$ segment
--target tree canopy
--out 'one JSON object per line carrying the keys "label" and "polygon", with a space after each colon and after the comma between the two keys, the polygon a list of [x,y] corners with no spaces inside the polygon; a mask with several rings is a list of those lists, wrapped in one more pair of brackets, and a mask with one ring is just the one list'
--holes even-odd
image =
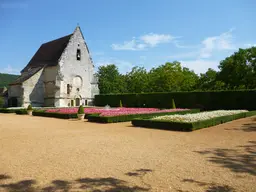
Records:
{"label": "tree canopy", "polygon": [[240,49],[232,55],[221,61],[218,67],[220,71],[216,71],[210,68],[205,73],[198,75],[192,70],[181,66],[181,63],[177,61],[171,62],[167,62],[155,68],[153,68],[148,71],[143,67],[133,67],[131,71],[127,72],[126,74],[122,74],[118,71],[118,67],[114,64],[99,67],[97,74],[99,81],[100,94],[132,93],[161,92],[190,91],[222,90],[249,89],[256,89],[256,47],[246,49]]}

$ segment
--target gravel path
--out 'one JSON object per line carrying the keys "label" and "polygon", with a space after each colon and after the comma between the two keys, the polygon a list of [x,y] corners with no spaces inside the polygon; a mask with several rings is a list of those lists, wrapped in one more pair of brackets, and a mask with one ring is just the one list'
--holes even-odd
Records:
{"label": "gravel path", "polygon": [[256,191],[256,122],[255,117],[238,120],[210,128],[187,133],[180,132],[135,128],[129,123],[105,124],[100,124],[71,120],[66,120],[16,115],[12,114],[0,114],[0,191],[24,191],[28,192],[39,191],[92,191],[96,192],[105,191],[110,192],[127,191],[131,192],[136,191],[173,191],[181,192],[246,191],[251,192]]}

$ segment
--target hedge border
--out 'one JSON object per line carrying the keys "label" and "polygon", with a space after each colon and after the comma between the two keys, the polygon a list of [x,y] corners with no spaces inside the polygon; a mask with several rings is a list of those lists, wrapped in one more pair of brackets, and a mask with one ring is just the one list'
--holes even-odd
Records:
{"label": "hedge border", "polygon": [[70,113],[64,113],[50,112],[46,112],[42,110],[34,110],[32,113],[33,117],[34,116],[49,117],[63,119],[71,119],[78,118],[76,113],[68,114]]}
{"label": "hedge border", "polygon": [[117,116],[100,116],[99,114],[89,115],[88,114],[87,118],[89,122],[105,123],[109,123],[126,122],[131,121],[136,118],[151,118],[155,116],[159,116],[175,114],[179,114],[196,113],[201,111],[198,109],[189,109],[191,110],[182,111],[170,112],[156,113],[138,114],[125,115]]}
{"label": "hedge border", "polygon": [[17,109],[10,109],[4,108],[0,108],[0,113],[15,113]]}
{"label": "hedge border", "polygon": [[250,112],[236,114],[234,115],[225,116],[213,118],[208,120],[191,123],[172,122],[168,121],[160,120],[140,119],[136,119],[132,120],[132,125],[136,127],[150,128],[167,130],[182,131],[192,131],[217,125],[238,119],[252,116],[256,115],[256,111],[248,111]]}
{"label": "hedge border", "polygon": [[18,115],[28,115],[27,109],[18,109],[14,112]]}

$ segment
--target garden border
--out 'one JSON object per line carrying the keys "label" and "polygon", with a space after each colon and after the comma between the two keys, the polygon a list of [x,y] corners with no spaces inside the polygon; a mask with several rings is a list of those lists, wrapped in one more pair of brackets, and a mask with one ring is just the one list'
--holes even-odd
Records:
{"label": "garden border", "polygon": [[152,113],[136,114],[127,115],[111,116],[101,116],[98,114],[88,115],[87,118],[89,122],[105,123],[109,123],[126,122],[131,121],[136,118],[151,118],[155,116],[159,116],[177,114],[181,114],[196,113],[200,112],[200,109],[188,109],[190,110],[179,111],[167,112],[159,113],[161,112],[156,113]]}
{"label": "garden border", "polygon": [[167,130],[182,131],[192,131],[217,125],[238,119],[239,119],[256,115],[256,111],[250,111],[248,112],[231,115],[218,117],[202,121],[195,122],[191,123],[177,122],[172,122],[164,120],[160,120],[142,119],[136,119],[132,120],[132,125],[136,127],[150,128]]}

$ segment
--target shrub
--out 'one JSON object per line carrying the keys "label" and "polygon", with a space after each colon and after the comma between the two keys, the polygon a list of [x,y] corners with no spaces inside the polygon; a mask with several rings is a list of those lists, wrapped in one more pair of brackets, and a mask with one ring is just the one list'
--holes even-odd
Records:
{"label": "shrub", "polygon": [[15,110],[15,113],[19,115],[27,115],[27,109],[17,109],[19,110]]}
{"label": "shrub", "polygon": [[33,116],[49,117],[64,119],[70,119],[77,118],[77,114],[73,113],[72,114],[64,113],[48,112],[43,111],[45,110],[34,110],[32,113]]}
{"label": "shrub", "polygon": [[120,102],[119,107],[123,107],[121,99]]}
{"label": "shrub", "polygon": [[14,109],[12,109],[0,108],[0,113],[15,113],[16,110]]}
{"label": "shrub", "polygon": [[30,105],[32,104],[28,105],[27,110],[30,111],[28,110],[33,110],[32,106]]}
{"label": "shrub", "polygon": [[223,116],[201,121],[191,123],[179,122],[173,122],[161,120],[141,119],[136,119],[132,120],[132,122],[133,126],[149,128],[160,129],[168,130],[181,131],[191,131],[195,130],[209,127],[213,126],[227,122],[242,118],[249,117],[255,115],[256,115],[256,111],[249,111],[249,112],[232,115],[227,116]]}
{"label": "shrub", "polygon": [[4,98],[2,97],[0,97],[0,108],[4,107]]}
{"label": "shrub", "polygon": [[84,107],[81,105],[80,105],[78,110],[78,114],[84,114]]}
{"label": "shrub", "polygon": [[172,102],[165,102],[170,100],[172,97],[175,101],[176,106],[179,106],[179,108],[197,108],[197,106],[203,106],[204,110],[209,110],[226,109],[224,110],[233,109],[239,109],[256,110],[256,89],[254,90],[243,90],[221,91],[211,91],[205,92],[201,91],[187,92],[167,92],[157,93],[125,94],[105,94],[95,96],[95,106],[104,106],[107,104],[114,107],[119,107],[119,101],[122,100],[123,106],[130,107],[143,107],[143,104],[150,108],[172,108]]}
{"label": "shrub", "polygon": [[174,99],[172,99],[172,108],[175,109],[176,109],[176,107]]}

